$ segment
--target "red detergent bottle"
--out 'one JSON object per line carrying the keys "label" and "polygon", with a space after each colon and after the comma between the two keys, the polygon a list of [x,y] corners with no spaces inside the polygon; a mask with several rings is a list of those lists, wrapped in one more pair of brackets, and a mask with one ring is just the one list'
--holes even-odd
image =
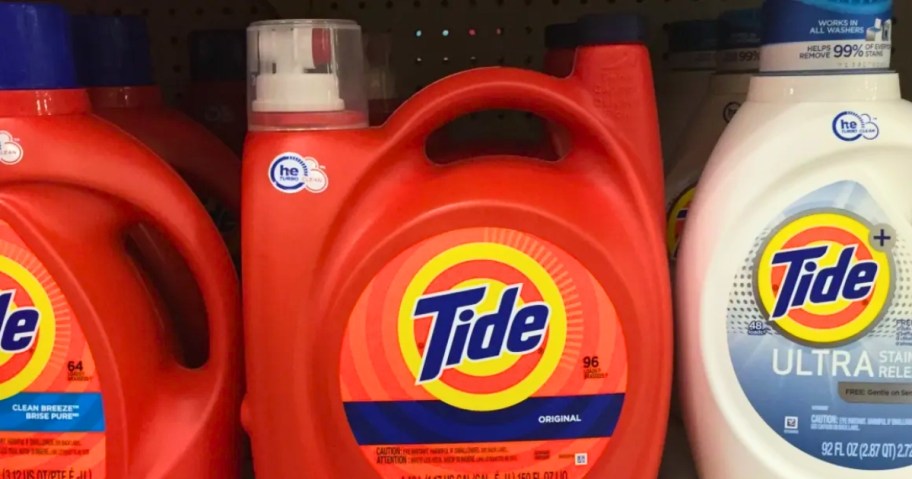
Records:
{"label": "red detergent bottle", "polygon": [[177,110],[164,105],[161,88],[154,82],[149,39],[145,19],[141,16],[119,16],[85,15],[76,17],[74,37],[80,83],[89,88],[94,113],[115,124],[147,145],[176,170],[201,198],[233,251],[238,249],[237,221],[240,207],[240,161],[227,146],[202,126]]}
{"label": "red detergent bottle", "polygon": [[[0,445],[0,477],[55,477],[103,479],[237,478],[239,427],[236,417],[242,385],[237,283],[229,255],[207,213],[177,174],[141,144],[111,124],[91,115],[87,91],[77,87],[70,37],[70,18],[59,5],[1,2],[0,7],[0,55],[12,68],[0,68]],[[128,229],[140,222],[156,227],[186,261],[205,302],[211,336],[209,361],[198,370],[184,367],[169,344],[168,318],[163,317],[140,265],[133,261],[124,244]]]}
{"label": "red detergent bottle", "polygon": [[[74,35],[79,81],[88,87],[94,113],[116,125],[145,144],[179,173],[197,194],[219,228],[232,255],[239,259],[240,235],[238,221],[240,206],[240,160],[217,137],[182,113],[164,104],[161,89],[154,82],[149,39],[145,19],[140,16],[118,16],[84,15],[74,18]],[[164,306],[177,318],[184,357],[190,364],[198,364],[206,359],[208,341],[204,307],[191,275],[176,251],[153,230],[140,228],[130,237],[150,274],[158,283]]]}
{"label": "red detergent bottle", "polygon": [[191,117],[207,128],[231,148],[236,154],[240,155],[247,129],[246,106],[247,84],[245,79],[246,67],[246,31],[242,30],[206,30],[191,32],[189,40],[191,82],[186,100],[186,107]]}
{"label": "red detergent bottle", "polygon": [[[257,479],[314,478],[399,479],[405,477],[473,477],[648,478],[657,474],[668,415],[672,350],[669,280],[663,247],[661,211],[655,208],[657,190],[640,168],[652,150],[633,148],[642,140],[658,144],[657,127],[633,126],[602,117],[599,101],[577,77],[562,79],[518,69],[494,68],[466,71],[433,84],[402,105],[382,127],[367,128],[366,100],[361,75],[360,27],[347,21],[290,21],[257,23],[249,28],[253,90],[243,181],[243,273],[248,389],[241,417],[252,438]],[[553,162],[512,155],[482,156],[446,165],[431,163],[424,151],[429,134],[460,116],[489,108],[528,110],[563,126],[573,144],[564,158]],[[600,85],[605,89],[637,90],[641,82],[619,72]],[[315,37],[331,40],[315,49]],[[623,119],[647,116],[624,111]],[[596,68],[578,61],[577,70]],[[654,113],[654,105],[634,105]]]}

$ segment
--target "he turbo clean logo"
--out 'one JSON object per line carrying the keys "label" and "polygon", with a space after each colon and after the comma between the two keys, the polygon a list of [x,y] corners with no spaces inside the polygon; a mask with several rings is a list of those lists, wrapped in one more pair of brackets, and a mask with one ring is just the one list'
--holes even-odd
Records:
{"label": "he turbo clean logo", "polygon": [[505,244],[477,242],[453,246],[439,254],[421,268],[407,286],[401,303],[398,326],[402,356],[416,379],[415,383],[443,402],[465,410],[481,411],[500,410],[521,403],[534,394],[550,379],[563,357],[567,335],[567,313],[562,292],[549,271],[525,252]]}
{"label": "he turbo clean logo", "polygon": [[773,327],[785,336],[801,344],[820,347],[835,347],[860,339],[878,323],[886,310],[893,292],[893,265],[891,249],[895,241],[895,234],[890,226],[874,226],[847,211],[827,210],[802,215],[788,220],[775,231],[759,254],[755,270],[755,280],[757,300]]}
{"label": "he turbo clean logo", "polygon": [[56,333],[55,315],[51,299],[48,293],[49,288],[57,290],[53,284],[42,284],[38,277],[49,277],[29,269],[19,262],[5,256],[0,256],[0,400],[7,399],[18,394],[33,384],[46,368],[53,352]]}

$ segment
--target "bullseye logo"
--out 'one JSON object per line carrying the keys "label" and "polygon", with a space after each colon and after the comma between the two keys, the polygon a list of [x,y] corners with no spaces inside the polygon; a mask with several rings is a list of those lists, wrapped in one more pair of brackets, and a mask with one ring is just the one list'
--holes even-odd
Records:
{"label": "bullseye logo", "polygon": [[[47,273],[33,258],[14,258],[0,255],[0,401],[16,395],[32,385],[44,371],[52,357],[56,336],[56,317],[51,296],[61,295]],[[20,249],[18,254],[28,255]],[[37,278],[45,278],[46,284]]]}
{"label": "bullseye logo", "polygon": [[678,197],[669,209],[666,228],[666,241],[669,257],[675,260],[678,250],[680,241],[685,226],[690,205],[694,197],[695,191],[695,186],[690,186]]}
{"label": "bullseye logo", "polygon": [[889,226],[872,226],[862,219],[844,211],[833,210],[811,213],[786,221],[771,237],[758,256],[755,272],[755,282],[758,301],[772,326],[783,335],[799,343],[819,347],[836,347],[859,339],[875,326],[884,315],[893,292],[893,264],[891,251],[896,235]]}
{"label": "bullseye logo", "polygon": [[564,297],[572,283],[559,286],[555,279],[554,260],[548,267],[521,248],[495,242],[472,242],[449,247],[419,268],[406,287],[399,307],[398,332],[402,357],[415,379],[415,383],[436,398],[457,408],[474,411],[491,411],[504,409],[524,401],[540,390],[558,369],[567,346],[568,312]]}

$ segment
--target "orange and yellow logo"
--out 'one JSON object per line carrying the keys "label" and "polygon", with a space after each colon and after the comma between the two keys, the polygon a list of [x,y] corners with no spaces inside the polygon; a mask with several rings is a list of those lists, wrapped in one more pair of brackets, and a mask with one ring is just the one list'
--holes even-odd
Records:
{"label": "orange and yellow logo", "polygon": [[28,251],[4,244],[6,251],[0,252],[0,400],[15,396],[29,387],[39,378],[51,360],[57,334],[57,323],[53,302],[62,300],[62,295],[39,262]]}
{"label": "orange and yellow logo", "polygon": [[835,210],[810,213],[788,220],[774,232],[758,256],[755,272],[756,293],[758,301],[774,328],[784,335],[799,343],[825,347],[842,345],[857,340],[873,328],[884,315],[893,291],[893,267],[891,251],[895,235],[889,226],[874,226],[848,212]]}
{"label": "orange and yellow logo", "polygon": [[694,185],[686,189],[674,202],[670,207],[667,218],[666,231],[666,242],[668,255],[672,259],[676,258],[680,242],[686,222],[690,206],[693,200],[696,189]]}
{"label": "orange and yellow logo", "polygon": [[516,246],[493,241],[457,244],[441,252],[420,267],[405,289],[399,309],[398,322],[399,343],[404,361],[415,378],[415,383],[443,402],[465,410],[482,411],[500,410],[524,401],[537,392],[547,383],[561,363],[567,342],[568,326],[568,307],[564,299],[567,290],[558,284],[559,264],[547,257],[536,257]]}

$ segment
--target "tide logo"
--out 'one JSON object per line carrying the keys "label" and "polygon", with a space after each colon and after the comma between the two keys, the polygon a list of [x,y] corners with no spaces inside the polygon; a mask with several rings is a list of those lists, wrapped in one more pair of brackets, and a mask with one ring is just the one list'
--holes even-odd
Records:
{"label": "tide logo", "polygon": [[12,307],[15,294],[15,290],[0,292],[0,352],[10,354],[16,354],[24,352],[31,348],[37,338],[40,319],[40,312],[35,308],[29,308],[25,307],[16,309]]}
{"label": "tide logo", "polygon": [[896,236],[888,226],[872,226],[862,219],[844,211],[823,211],[800,216],[787,221],[774,233],[759,254],[755,271],[755,282],[757,299],[772,326],[783,335],[799,343],[821,347],[836,347],[859,339],[875,326],[884,315],[893,291],[893,268],[891,249]]}
{"label": "tide logo", "polygon": [[676,259],[677,254],[689,211],[690,204],[692,203],[696,190],[695,185],[691,185],[683,191],[673,203],[669,209],[666,228],[666,245],[669,258]]}
{"label": "tide logo", "polygon": [[572,288],[572,281],[562,280],[560,287],[554,277],[561,272],[561,262],[543,250],[538,256],[513,245],[496,242],[473,242],[451,246],[420,266],[409,281],[399,306],[398,333],[402,358],[414,378],[414,384],[436,399],[461,409],[472,411],[491,411],[504,409],[523,402],[541,389],[558,370],[567,345],[569,311],[564,298]]}
{"label": "tide logo", "polygon": [[432,314],[433,320],[429,341],[425,349],[417,385],[439,379],[445,369],[455,368],[470,362],[482,362],[504,357],[508,353],[521,356],[533,352],[541,346],[547,331],[550,317],[550,307],[544,302],[531,303],[517,309],[516,304],[522,285],[509,285],[499,296],[497,309],[491,313],[480,316],[474,307],[483,301],[488,294],[489,286],[485,285],[478,287],[424,296],[418,300],[414,314],[415,319]]}

